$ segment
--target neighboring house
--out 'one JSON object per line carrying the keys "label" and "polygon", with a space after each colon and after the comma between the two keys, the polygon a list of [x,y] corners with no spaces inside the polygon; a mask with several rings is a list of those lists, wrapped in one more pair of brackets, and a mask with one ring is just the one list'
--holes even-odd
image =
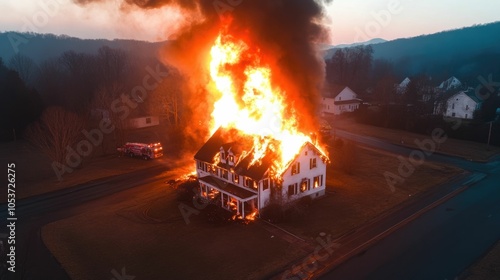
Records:
{"label": "neighboring house", "polygon": [[323,96],[321,101],[322,105],[322,113],[330,114],[339,115],[345,112],[352,112],[358,109],[361,102],[361,100],[357,98],[357,94],[348,87],[344,86],[331,86],[326,88]]}
{"label": "neighboring house", "polygon": [[395,86],[396,90],[396,93],[401,94],[407,93],[406,92],[407,88],[411,81],[407,76],[400,84],[396,84]]}
{"label": "neighboring house", "polygon": [[480,99],[476,96],[474,89],[471,88],[465,91],[461,91],[446,98],[436,102],[434,110],[435,114],[441,114],[445,117],[457,118],[466,119],[473,119],[475,111],[480,109],[482,103]]}
{"label": "neighboring house", "polygon": [[197,177],[200,183],[199,192],[200,196],[243,218],[254,215],[267,206],[273,203],[283,205],[303,197],[317,198],[325,194],[326,174],[326,163],[328,159],[314,144],[308,142],[301,147],[300,151],[291,162],[285,164],[281,170],[277,170],[276,163],[280,158],[271,148],[267,149],[260,160],[253,162],[254,154],[254,138],[244,135],[234,129],[230,130],[219,128],[195,155]]}
{"label": "neighboring house", "polygon": [[130,120],[129,118],[127,128],[132,129],[142,128],[154,126],[159,125],[159,117],[157,116],[145,116],[143,117],[132,118]]}
{"label": "neighboring house", "polygon": [[462,83],[455,77],[451,77],[445,81],[442,82],[436,89],[436,91],[441,92],[447,91],[449,90],[456,89],[462,86]]}

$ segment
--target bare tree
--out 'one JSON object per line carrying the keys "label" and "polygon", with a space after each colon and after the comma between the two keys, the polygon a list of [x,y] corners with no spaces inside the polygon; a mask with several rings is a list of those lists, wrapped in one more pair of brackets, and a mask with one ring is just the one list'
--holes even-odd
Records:
{"label": "bare tree", "polygon": [[66,110],[60,107],[48,107],[42,114],[39,120],[31,125],[26,132],[26,137],[33,145],[37,147],[52,160],[61,163],[65,162],[68,151],[78,140],[81,136],[81,132],[84,127],[84,119],[72,112]]}
{"label": "bare tree", "polygon": [[[93,110],[101,113],[101,115],[96,117],[99,122],[103,118],[108,118],[109,120],[115,128],[113,131],[114,145],[112,146],[117,146],[121,145],[125,142],[126,138],[126,119],[122,119],[122,117],[118,112],[113,112],[111,104],[116,100],[118,95],[121,91],[122,86],[118,83],[114,83],[114,85],[110,85],[106,87],[102,87],[98,89],[91,104]],[[107,153],[107,147],[104,140],[102,147],[102,153],[105,154]]]}
{"label": "bare tree", "polygon": [[166,120],[169,125],[178,126],[182,124],[182,114],[183,100],[182,95],[184,79],[178,72],[171,70],[169,76],[163,80],[156,90],[152,94],[150,100],[150,112]]}
{"label": "bare tree", "polygon": [[29,57],[25,56],[20,53],[18,53],[11,57],[8,64],[10,68],[14,70],[18,73],[20,77],[27,85],[32,86],[38,69],[36,63]]}

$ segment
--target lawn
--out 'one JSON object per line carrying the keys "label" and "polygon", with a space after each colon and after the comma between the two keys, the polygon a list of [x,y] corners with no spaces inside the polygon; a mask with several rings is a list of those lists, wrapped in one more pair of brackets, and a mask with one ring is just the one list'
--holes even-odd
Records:
{"label": "lawn", "polygon": [[72,279],[111,279],[113,269],[119,272],[125,267],[126,273],[139,279],[260,279],[273,274],[306,253],[292,244],[274,236],[257,223],[247,225],[241,224],[233,224],[221,226],[214,226],[205,222],[201,215],[191,215],[189,224],[185,223],[178,208],[179,203],[176,199],[176,192],[165,184],[159,185],[147,185],[147,190],[129,201],[103,207],[93,208],[81,215],[46,225],[43,229],[43,240]]}
{"label": "lawn", "polygon": [[[161,182],[142,187],[140,192],[133,189],[117,194],[122,200],[112,197],[112,201],[122,201],[115,204],[104,203],[101,207],[90,206],[83,214],[49,224],[42,229],[42,236],[47,246],[73,279],[112,279],[112,269],[119,271],[125,266],[127,274],[143,279],[262,279],[282,270],[309,253],[304,246],[282,239],[262,226],[262,222],[216,226],[208,223],[202,214],[189,216],[190,223],[186,224],[180,213],[176,190]],[[323,232],[337,236],[344,234],[417,194],[445,181],[462,171],[448,166],[425,163],[393,191],[386,183],[383,172],[396,170],[399,163],[395,155],[355,146],[356,156],[350,157],[356,161],[356,168],[344,172],[340,161],[333,160],[328,169],[327,180],[327,195],[314,203],[301,214],[278,225],[305,239],[314,248],[314,238]],[[330,156],[335,157],[333,149]]]}
{"label": "lawn", "polygon": [[349,164],[354,166],[350,173],[342,170],[342,163],[335,159],[336,151],[332,149],[330,153],[332,161],[327,170],[327,195],[313,204],[301,215],[295,216],[291,221],[279,224],[285,229],[306,239],[311,240],[321,232],[326,232],[334,236],[340,236],[360,226],[383,213],[418,194],[434,187],[463,172],[461,169],[445,165],[427,162],[416,168],[414,173],[393,189],[388,185],[383,173],[387,171],[398,174],[397,170],[400,163],[394,154],[379,151],[362,147],[355,147],[355,155],[349,158],[355,162]]}

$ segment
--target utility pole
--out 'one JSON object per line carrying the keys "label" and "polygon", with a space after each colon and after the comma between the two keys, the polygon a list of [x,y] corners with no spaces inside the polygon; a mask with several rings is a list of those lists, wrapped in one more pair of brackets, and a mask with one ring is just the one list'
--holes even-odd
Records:
{"label": "utility pole", "polygon": [[490,121],[489,131],[488,136],[487,146],[487,150],[489,150],[490,146],[490,140],[491,136],[492,126],[493,121]]}

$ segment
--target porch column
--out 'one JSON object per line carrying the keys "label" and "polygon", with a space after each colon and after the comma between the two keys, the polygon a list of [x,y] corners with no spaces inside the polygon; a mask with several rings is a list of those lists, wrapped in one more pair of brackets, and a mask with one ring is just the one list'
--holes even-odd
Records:
{"label": "porch column", "polygon": [[243,220],[245,217],[245,203],[243,200],[242,205],[242,213],[243,211],[242,216]]}

